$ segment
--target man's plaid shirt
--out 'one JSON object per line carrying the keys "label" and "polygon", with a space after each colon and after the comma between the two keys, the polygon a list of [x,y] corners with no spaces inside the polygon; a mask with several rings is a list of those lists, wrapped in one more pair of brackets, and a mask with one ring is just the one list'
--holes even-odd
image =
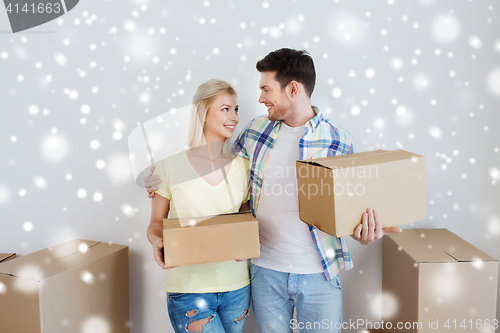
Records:
{"label": "man's plaid shirt", "polygon": [[[250,160],[250,209],[255,217],[263,181],[264,171],[272,153],[274,144],[278,137],[281,121],[271,121],[264,115],[252,120],[244,129],[236,139],[233,148],[233,152]],[[320,110],[313,106],[313,110],[316,115],[305,124],[305,130],[304,134],[299,142],[300,160],[355,153],[354,141],[349,132],[334,124],[322,114]],[[352,262],[344,239],[331,236],[314,227],[308,226],[317,252],[320,257],[325,274],[328,280],[336,276],[342,267],[347,270],[352,269]]]}

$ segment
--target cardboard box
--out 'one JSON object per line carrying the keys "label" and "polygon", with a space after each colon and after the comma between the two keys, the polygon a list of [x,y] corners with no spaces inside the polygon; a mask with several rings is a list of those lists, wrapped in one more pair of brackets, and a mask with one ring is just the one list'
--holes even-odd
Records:
{"label": "cardboard box", "polygon": [[[484,330],[487,321],[491,327],[496,315],[498,261],[478,249],[446,229],[408,229],[399,234],[391,234],[383,238],[383,277],[382,318],[386,324],[383,332],[484,332],[494,332],[494,330]],[[407,323],[421,323],[421,327],[415,326],[402,330],[395,329],[398,322]],[[393,330],[387,327],[388,322],[392,322]]]}
{"label": "cardboard box", "polygon": [[250,212],[226,214],[208,217],[188,218],[178,218],[164,219],[163,230],[165,263],[167,267],[213,262],[260,257],[260,249],[258,223]]}
{"label": "cardboard box", "polygon": [[16,253],[0,253],[0,263],[10,260],[15,259],[16,257]]}
{"label": "cardboard box", "polygon": [[82,332],[129,332],[129,302],[128,247],[124,246],[85,240],[74,240],[58,245],[0,264],[0,331],[5,332],[39,333]]}
{"label": "cardboard box", "polygon": [[394,226],[424,220],[426,216],[425,187],[425,157],[401,150],[391,151],[378,150],[367,152],[300,161],[296,161],[300,218],[305,222],[331,235],[339,237],[353,234],[356,227],[361,221],[362,214],[369,208],[376,209],[382,221],[382,227]]}

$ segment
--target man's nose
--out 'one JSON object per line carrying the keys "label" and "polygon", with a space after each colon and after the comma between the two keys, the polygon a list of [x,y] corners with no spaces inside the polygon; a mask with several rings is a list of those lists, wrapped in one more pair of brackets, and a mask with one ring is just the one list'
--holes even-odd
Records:
{"label": "man's nose", "polygon": [[265,101],[265,97],[264,99],[262,92],[261,95],[259,97],[259,103],[264,103]]}

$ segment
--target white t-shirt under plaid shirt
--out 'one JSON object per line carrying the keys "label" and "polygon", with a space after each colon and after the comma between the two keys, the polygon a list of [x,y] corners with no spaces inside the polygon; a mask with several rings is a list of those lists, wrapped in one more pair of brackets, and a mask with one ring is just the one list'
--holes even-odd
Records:
{"label": "white t-shirt under plaid shirt", "polygon": [[[265,169],[269,160],[282,125],[281,121],[270,121],[266,115],[253,119],[243,130],[235,141],[233,148],[234,152],[245,158],[249,159],[250,165],[250,208],[255,216],[258,207]],[[312,106],[315,116],[305,124],[303,134],[298,143],[299,147],[299,160],[355,153],[354,141],[350,133],[339,126],[334,124],[322,114],[318,108]],[[331,236],[312,226],[308,226],[314,245],[327,279],[329,280],[336,276],[342,267],[347,270],[352,269],[352,262],[344,239]],[[275,207],[279,210],[280,206]]]}

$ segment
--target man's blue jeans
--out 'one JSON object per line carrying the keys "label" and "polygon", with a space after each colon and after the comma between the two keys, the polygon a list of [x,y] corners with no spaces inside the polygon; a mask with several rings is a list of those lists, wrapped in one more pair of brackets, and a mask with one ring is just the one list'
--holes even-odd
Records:
{"label": "man's blue jeans", "polygon": [[202,332],[207,333],[241,333],[250,305],[250,284],[240,289],[232,291],[216,293],[167,293],[167,303],[168,311],[171,323],[176,333],[185,333],[190,331],[187,328],[191,322],[210,318],[210,321],[204,325]]}
{"label": "man's blue jeans", "polygon": [[[328,282],[324,273],[304,274],[284,273],[250,264],[252,297],[253,301],[253,307],[260,333],[291,333],[293,328],[297,328],[302,332],[339,332],[342,319],[342,295],[339,275]],[[298,312],[296,320],[292,319],[294,306]]]}

